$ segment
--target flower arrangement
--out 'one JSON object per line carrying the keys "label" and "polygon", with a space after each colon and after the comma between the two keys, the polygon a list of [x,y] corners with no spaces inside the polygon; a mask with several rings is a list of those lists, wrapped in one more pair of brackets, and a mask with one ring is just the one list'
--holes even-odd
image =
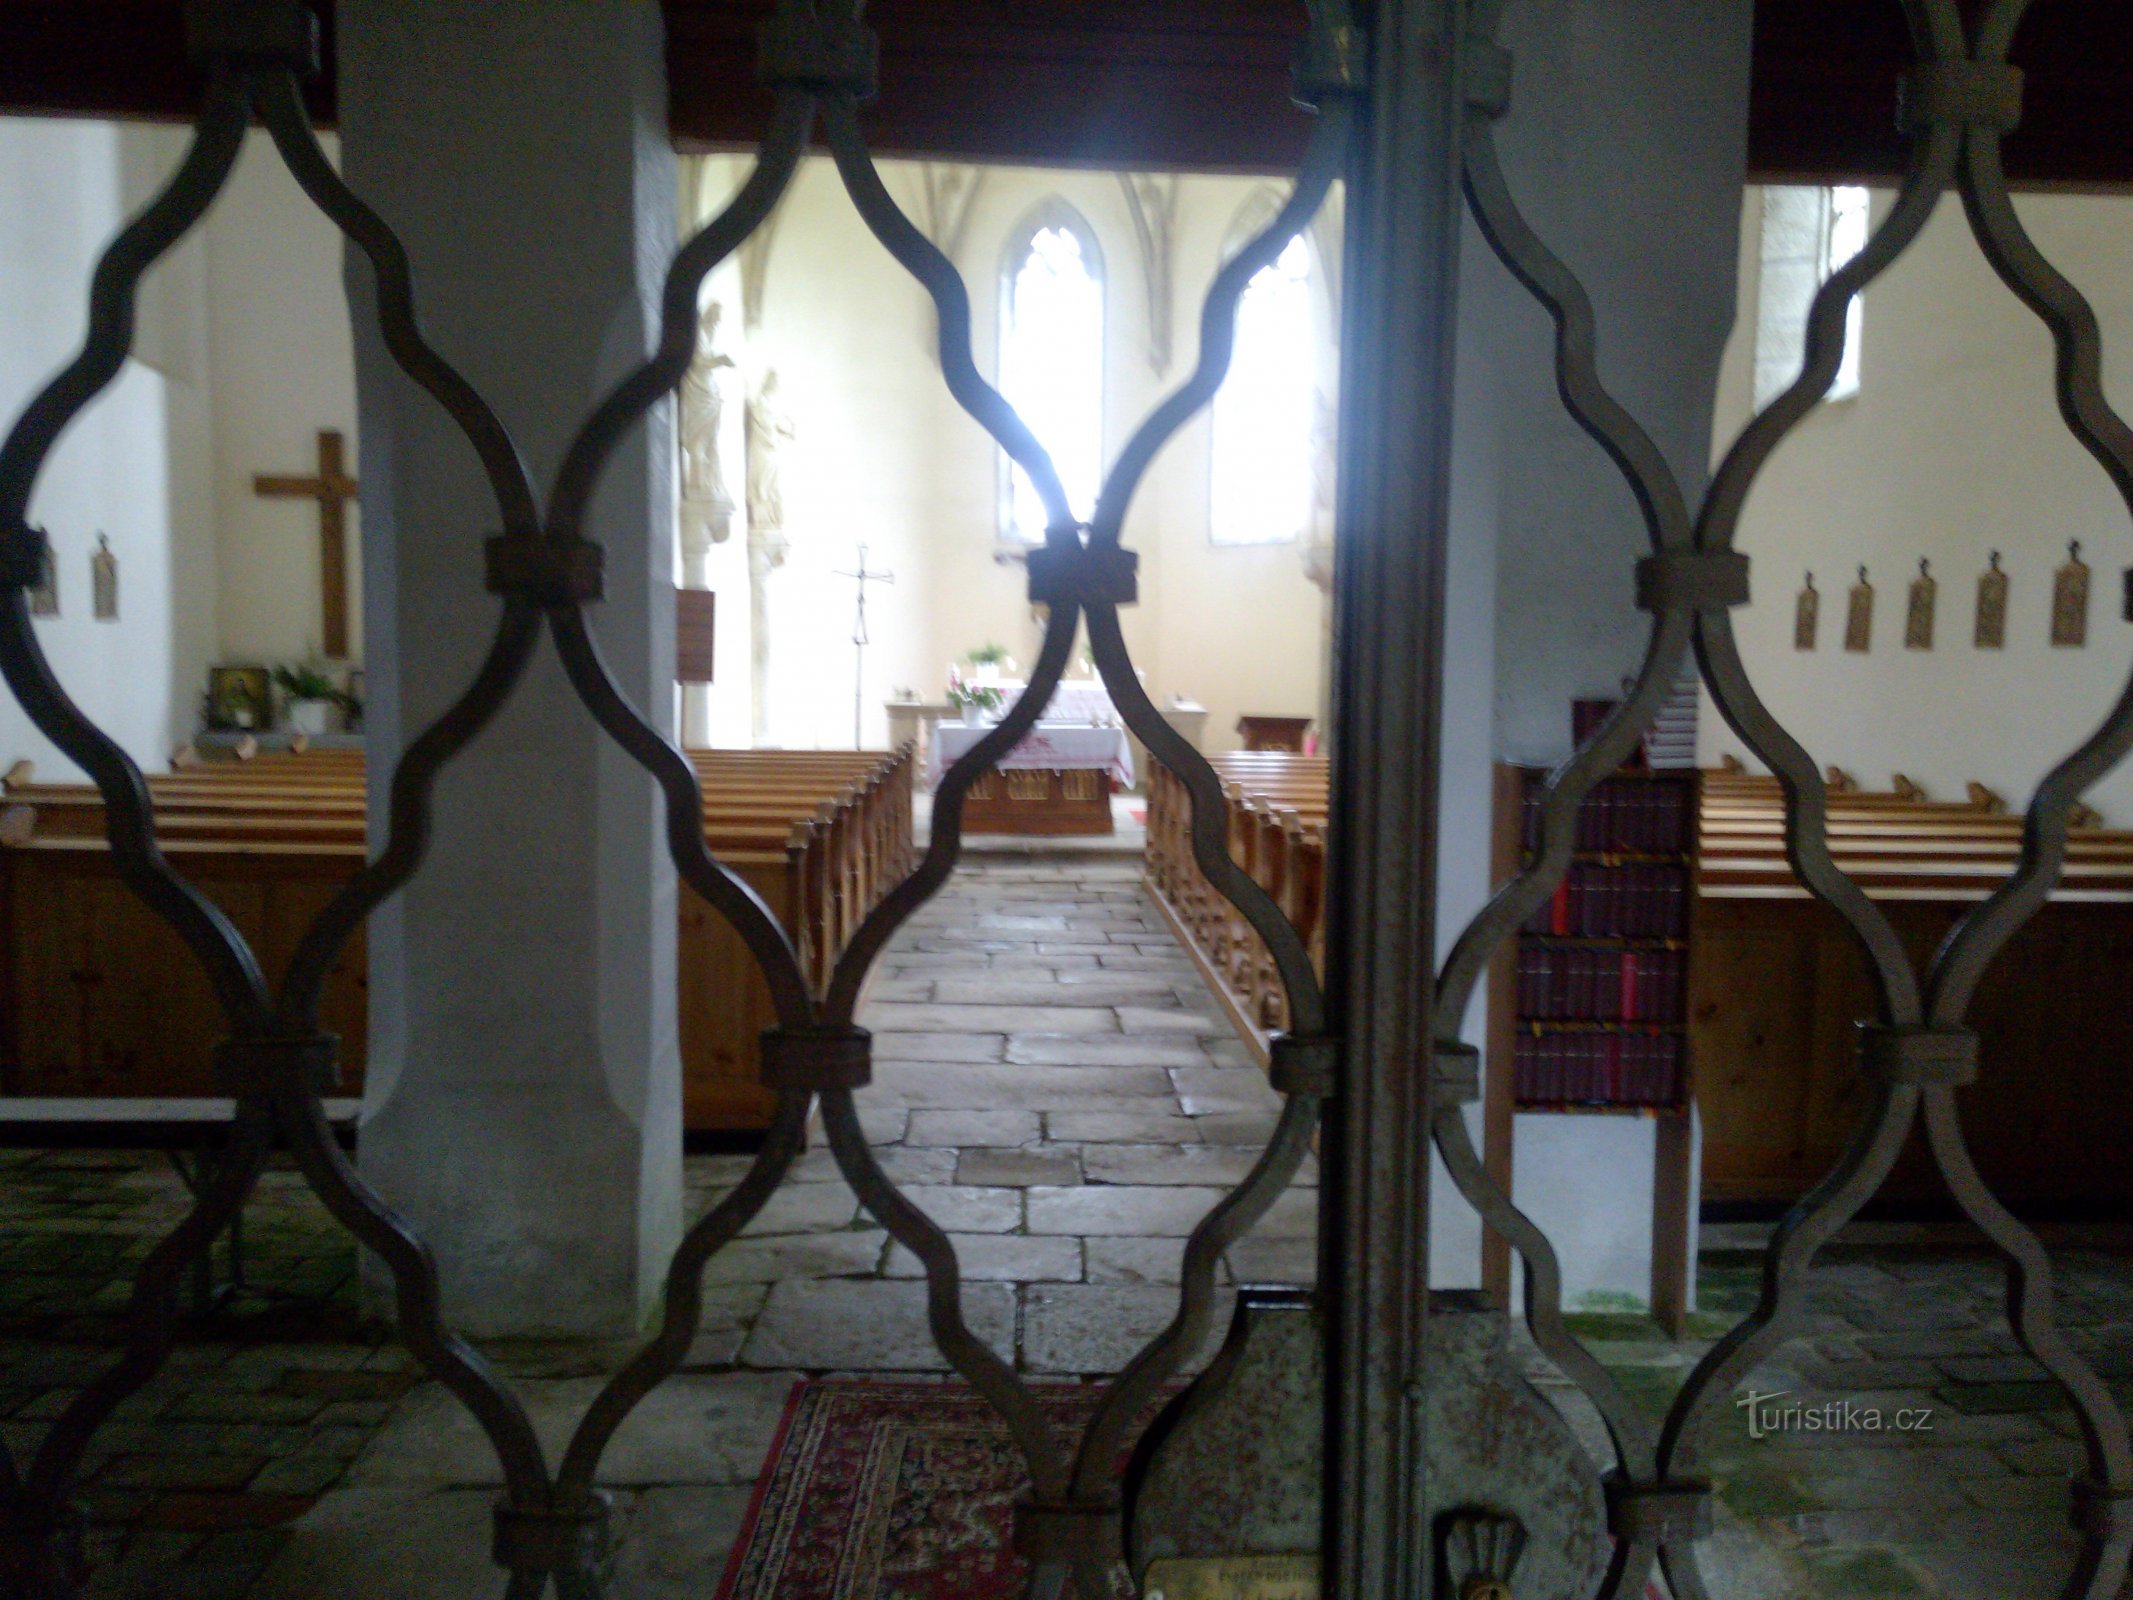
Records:
{"label": "flower arrangement", "polygon": [[965,681],[957,664],[950,664],[945,695],[947,702],[955,707],[966,722],[973,720],[974,714],[981,716],[996,715],[1005,704],[1005,696],[997,686]]}

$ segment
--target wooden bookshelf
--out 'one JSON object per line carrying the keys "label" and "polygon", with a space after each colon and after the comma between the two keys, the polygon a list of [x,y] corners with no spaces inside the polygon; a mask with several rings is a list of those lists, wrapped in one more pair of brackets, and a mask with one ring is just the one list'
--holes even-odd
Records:
{"label": "wooden bookshelf", "polygon": [[[1695,770],[1625,770],[1601,783],[1579,811],[1577,848],[1561,886],[1497,958],[1491,971],[1488,1074],[1484,1097],[1484,1160],[1499,1183],[1510,1188],[1515,1118],[1522,1114],[1655,1118],[1656,1122],[1650,1301],[1655,1318],[1678,1335],[1686,1312],[1694,1181],[1689,1003],[1699,786]],[[1497,770],[1493,863],[1497,882],[1506,881],[1531,862],[1539,844],[1539,770],[1505,766]],[[1500,1304],[1509,1299],[1509,1249],[1492,1235],[1484,1245],[1484,1286]]]}

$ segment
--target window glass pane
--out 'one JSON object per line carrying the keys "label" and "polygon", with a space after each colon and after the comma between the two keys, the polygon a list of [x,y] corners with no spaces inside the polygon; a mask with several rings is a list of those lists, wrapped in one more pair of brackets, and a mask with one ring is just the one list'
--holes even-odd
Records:
{"label": "window glass pane", "polygon": [[[1104,324],[1103,288],[1099,267],[1082,235],[1066,224],[1041,226],[1011,265],[1004,286],[998,386],[1051,456],[1077,517],[1088,517],[1100,484]],[[1003,520],[1008,537],[1041,543],[1048,518],[1033,484],[1019,467],[1012,467]]]}
{"label": "window glass pane", "polygon": [[[1830,190],[1827,252],[1824,267],[1824,281],[1847,264],[1864,249],[1869,233],[1869,195],[1864,187],[1842,186]],[[1855,397],[1860,390],[1863,323],[1863,297],[1855,297],[1849,303],[1845,353],[1829,397],[1839,399]]]}
{"label": "window glass pane", "polygon": [[1212,539],[1217,544],[1256,544],[1294,541],[1306,531],[1312,511],[1317,366],[1308,245],[1300,235],[1289,243],[1275,262],[1255,274],[1240,303],[1233,362],[1214,404],[1210,510]]}

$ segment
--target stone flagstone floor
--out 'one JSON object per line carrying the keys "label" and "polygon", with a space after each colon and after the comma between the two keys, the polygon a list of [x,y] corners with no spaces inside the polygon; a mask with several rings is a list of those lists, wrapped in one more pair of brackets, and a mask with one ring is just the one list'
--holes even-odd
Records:
{"label": "stone flagstone floor", "polygon": [[[1022,856],[978,862],[888,951],[866,1020],[877,1030],[877,1083],[864,1094],[866,1130],[885,1166],[956,1239],[971,1326],[1033,1377],[1109,1372],[1170,1316],[1184,1233],[1257,1154],[1276,1103],[1144,896],[1130,861]],[[502,1592],[486,1552],[497,1470],[464,1412],[357,1312],[353,1249],[290,1172],[274,1171],[249,1216],[254,1293],[208,1323],[187,1325],[167,1369],[98,1435],[84,1479],[97,1596],[227,1600],[453,1600]],[[1748,1435],[1742,1412],[1723,1406],[1711,1443],[1719,1526],[1708,1546],[1718,1600],[1915,1595],[2000,1600],[2056,1593],[2067,1568],[2066,1479],[2079,1462],[2071,1416],[2006,1331],[1996,1268],[1971,1242],[1943,1230],[1869,1226],[1850,1229],[1828,1254],[1799,1331],[1747,1385],[1801,1403],[1929,1412],[1925,1432]],[[712,1266],[701,1331],[684,1369],[625,1425],[607,1459],[623,1543],[613,1594],[625,1600],[709,1600],[792,1380],[815,1370],[936,1372],[914,1261],[864,1215],[817,1148],[748,1234]],[[0,1433],[21,1462],[61,1406],[111,1358],[131,1267],[183,1210],[182,1190],[157,1157],[89,1152],[0,1153]],[[1637,1318],[1581,1316],[1571,1322],[1638,1401],[1656,1413],[1715,1336],[1753,1303],[1757,1230],[1707,1229],[1697,1336],[1677,1345]],[[2122,1234],[2055,1235],[2068,1336],[2126,1400],[2133,1389],[2133,1259]],[[623,1349],[528,1343],[491,1346],[553,1453]],[[1224,1278],[1307,1281],[1315,1174],[1307,1171],[1254,1237],[1231,1252]],[[700,1156],[687,1167],[694,1205],[724,1192],[744,1163]]]}

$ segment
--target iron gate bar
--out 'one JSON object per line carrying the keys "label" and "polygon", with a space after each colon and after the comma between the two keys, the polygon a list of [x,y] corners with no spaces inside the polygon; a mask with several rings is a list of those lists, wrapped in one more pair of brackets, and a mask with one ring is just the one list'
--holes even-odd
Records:
{"label": "iron gate bar", "polygon": [[1329,1592],[1346,1600],[1421,1600],[1436,1590],[1425,1436],[1429,1205],[1430,989],[1435,961],[1439,740],[1460,224],[1458,173],[1466,14],[1465,0],[1382,0],[1366,9],[1368,84],[1348,172],[1334,605],[1333,744],[1339,772],[1330,797],[1327,864],[1329,1032],[1345,1041],[1342,1093],[1329,1102],[1322,1152],[1319,1287],[1329,1310],[1322,1564]]}

